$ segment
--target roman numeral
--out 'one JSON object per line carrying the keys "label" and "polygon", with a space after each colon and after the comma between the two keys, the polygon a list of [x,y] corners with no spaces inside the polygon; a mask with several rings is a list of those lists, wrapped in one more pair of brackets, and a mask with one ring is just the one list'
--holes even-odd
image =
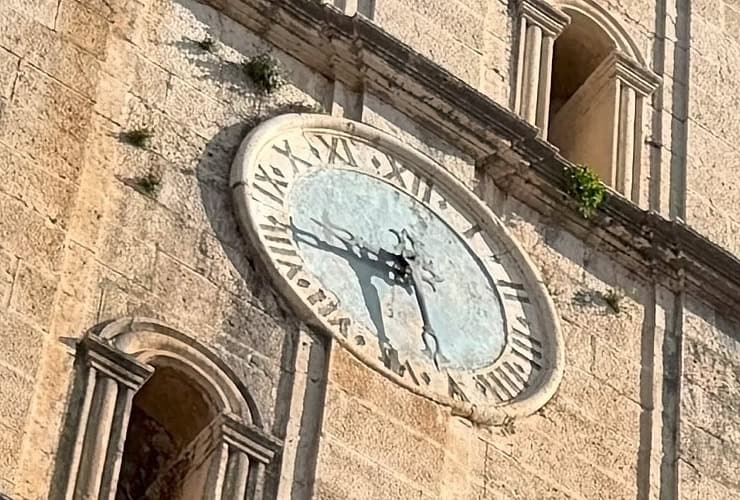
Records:
{"label": "roman numeral", "polygon": [[[258,165],[253,184],[255,190],[265,196],[270,200],[277,203],[280,208],[284,204],[285,191],[288,185],[281,170],[277,167],[271,166],[266,170],[263,165]],[[257,197],[255,200],[260,201]]]}
{"label": "roman numeral", "polygon": [[503,394],[502,401],[513,399],[519,393],[514,387],[510,386],[508,382],[501,374],[500,368],[497,368],[492,371],[487,373],[487,376],[495,386],[498,389],[497,394],[500,398]]}
{"label": "roman numeral", "polygon": [[345,337],[348,335],[351,324],[351,319],[347,317],[341,317],[339,318],[332,318],[328,320],[330,325],[338,327],[339,332]]}
{"label": "roman numeral", "polygon": [[283,141],[283,149],[276,145],[272,145],[274,150],[288,159],[293,169],[293,173],[295,174],[299,172],[305,168],[310,168],[313,166],[311,162],[296,156],[292,151],[291,147],[287,139]]}
{"label": "roman numeral", "polygon": [[531,365],[533,370],[541,370],[542,348],[542,343],[527,333],[514,327],[511,333],[511,340],[512,354],[523,361]]}
{"label": "roman numeral", "polygon": [[283,271],[288,279],[291,280],[302,270],[302,265],[285,259],[277,258],[275,261]]}
{"label": "roman numeral", "polygon": [[[345,164],[359,169],[359,167],[355,160],[349,143],[347,139],[338,137],[331,137],[331,143],[328,143],[325,137],[321,135],[315,135],[318,139],[329,152],[327,163],[332,164],[338,159]],[[340,152],[340,145],[343,152]]]}
{"label": "roman numeral", "polygon": [[482,229],[481,228],[478,224],[473,224],[473,225],[462,233],[465,237],[469,239],[473,238],[476,234],[480,233]]}
{"label": "roman numeral", "polygon": [[[391,171],[381,175],[386,179],[398,184],[405,189],[407,189],[406,182],[402,175],[408,170],[404,166],[396,162],[395,158],[386,154],[386,158]],[[371,161],[378,171],[380,170],[380,163],[376,157],[374,156]]]}
{"label": "roman numeral", "polygon": [[429,203],[430,202],[433,189],[433,183],[428,179],[423,179],[416,175],[414,175],[414,179],[410,188],[410,192],[425,203]]}
{"label": "roman numeral", "polygon": [[517,301],[522,303],[529,304],[530,300],[523,284],[504,280],[497,280],[496,283],[497,287],[504,289],[502,294],[505,299]]}
{"label": "roman numeral", "polygon": [[506,395],[502,395],[502,391],[500,388],[493,385],[491,380],[484,375],[479,374],[474,377],[476,387],[484,396],[489,397],[489,394],[500,402],[508,400],[510,398]]}
{"label": "roman numeral", "polygon": [[329,298],[323,290],[319,289],[307,297],[309,304],[315,307],[319,315],[323,317],[326,317],[338,310],[338,304]]}
{"label": "roman numeral", "polygon": [[452,399],[461,400],[459,401],[469,402],[469,399],[463,390],[458,382],[448,374],[448,391],[449,395]]}

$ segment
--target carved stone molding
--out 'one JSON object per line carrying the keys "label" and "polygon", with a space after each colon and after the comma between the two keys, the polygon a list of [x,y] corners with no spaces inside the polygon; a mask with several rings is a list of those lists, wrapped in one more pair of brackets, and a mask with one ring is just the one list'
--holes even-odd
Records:
{"label": "carved stone molding", "polygon": [[193,340],[156,320],[144,318],[124,318],[109,324],[98,334],[88,335],[78,343],[78,347],[82,400],[77,416],[66,482],[60,489],[65,500],[115,500],[127,430],[135,394],[156,371],[156,366],[167,366],[168,357],[176,358],[178,366],[189,365],[200,375],[203,388],[212,392],[209,396],[221,413],[180,453],[180,457],[189,461],[175,461],[161,478],[150,486],[150,490],[170,484],[169,480],[186,481],[199,464],[210,464],[207,480],[197,479],[194,483],[203,489],[201,498],[244,499],[250,481],[263,474],[263,470],[280,452],[283,443],[260,429],[261,420],[254,404],[233,376]]}

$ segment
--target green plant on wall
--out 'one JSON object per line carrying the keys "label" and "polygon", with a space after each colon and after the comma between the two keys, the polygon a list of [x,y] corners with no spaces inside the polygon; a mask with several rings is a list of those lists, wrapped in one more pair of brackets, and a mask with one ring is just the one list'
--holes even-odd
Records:
{"label": "green plant on wall", "polygon": [[282,68],[277,60],[268,54],[260,54],[249,59],[243,63],[243,69],[246,75],[252,82],[256,90],[262,94],[271,94],[277,90],[285,84],[285,80]]}
{"label": "green plant on wall", "polygon": [[565,175],[566,173],[567,190],[568,194],[578,202],[578,209],[580,214],[587,219],[593,216],[606,199],[606,189],[596,173],[589,166],[578,164],[566,168]]}
{"label": "green plant on wall", "polygon": [[161,179],[159,175],[153,172],[150,172],[144,176],[133,179],[132,187],[143,194],[156,198],[159,193],[161,185]]}
{"label": "green plant on wall", "polygon": [[202,50],[208,52],[212,52],[215,45],[215,41],[211,36],[207,36],[202,39],[196,42],[197,46]]}
{"label": "green plant on wall", "polygon": [[621,311],[621,305],[620,305],[622,297],[617,291],[613,290],[608,290],[604,295],[603,293],[603,298],[608,307],[616,314],[619,314]]}
{"label": "green plant on wall", "polygon": [[120,133],[119,137],[121,141],[132,146],[140,148],[146,148],[154,134],[152,130],[147,128],[137,128]]}

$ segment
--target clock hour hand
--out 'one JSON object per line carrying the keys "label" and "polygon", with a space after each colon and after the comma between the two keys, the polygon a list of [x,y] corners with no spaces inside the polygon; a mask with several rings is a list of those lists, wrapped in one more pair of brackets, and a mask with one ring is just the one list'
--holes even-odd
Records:
{"label": "clock hour hand", "polygon": [[[447,361],[441,351],[438,338],[431,324],[425,296],[419,279],[428,283],[435,292],[436,290],[434,283],[444,281],[431,270],[432,264],[431,260],[421,263],[417,255],[414,242],[405,229],[400,232],[391,230],[399,240],[398,244],[394,250],[401,259],[405,267],[405,275],[413,289],[423,322],[422,331],[422,340],[424,344],[423,353],[431,358],[438,372],[442,362]],[[424,270],[430,274],[429,279],[424,276]]]}

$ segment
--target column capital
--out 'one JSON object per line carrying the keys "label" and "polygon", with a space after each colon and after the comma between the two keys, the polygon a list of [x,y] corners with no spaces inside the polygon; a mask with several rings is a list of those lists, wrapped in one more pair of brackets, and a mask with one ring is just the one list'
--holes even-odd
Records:
{"label": "column capital", "polygon": [[247,454],[250,458],[266,464],[270,463],[282,447],[282,442],[278,439],[272,436],[253,425],[244,423],[235,416],[228,413],[223,413],[216,418],[221,432],[221,437],[229,446],[240,450]]}
{"label": "column capital", "polygon": [[122,352],[96,335],[88,335],[79,342],[78,347],[82,352],[87,365],[115,380],[119,383],[135,391],[143,385],[154,372],[154,368],[138,361],[131,356]]}
{"label": "column capital", "polygon": [[531,25],[535,25],[541,28],[544,34],[557,37],[570,22],[570,17],[558,8],[543,0],[519,0],[519,11],[520,17],[525,18]]}
{"label": "column capital", "polygon": [[607,56],[602,64],[607,77],[616,77],[622,84],[631,88],[640,96],[645,97],[650,95],[655,91],[662,81],[660,77],[625,54],[619,51],[614,51]]}

